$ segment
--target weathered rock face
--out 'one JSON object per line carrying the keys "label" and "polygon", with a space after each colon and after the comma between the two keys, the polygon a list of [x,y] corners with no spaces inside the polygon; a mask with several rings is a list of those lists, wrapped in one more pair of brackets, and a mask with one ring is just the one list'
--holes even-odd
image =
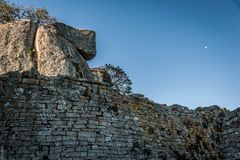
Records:
{"label": "weathered rock face", "polygon": [[57,23],[53,25],[47,26],[42,26],[37,29],[37,25],[29,20],[22,20],[14,22],[0,25],[0,74],[6,73],[10,71],[20,71],[20,72],[29,70],[32,68],[36,68],[40,74],[47,76],[55,76],[60,75],[78,78],[85,78],[90,80],[94,79],[92,74],[85,60],[86,58],[88,60],[92,58],[96,55],[95,32],[88,30],[79,30],[66,25],[61,23]]}
{"label": "weathered rock face", "polygon": [[111,77],[105,69],[101,68],[91,68],[91,72],[92,72],[94,76],[94,80],[105,83],[112,84]]}
{"label": "weathered rock face", "polygon": [[53,76],[60,75],[74,77],[79,78],[83,78],[92,79],[92,75],[87,63],[86,62],[76,48],[67,40],[61,36],[55,33],[55,31],[52,26],[48,26],[48,27],[43,26],[38,29],[36,36],[36,43],[35,41],[36,48],[38,55],[38,70],[40,74],[48,76]]}
{"label": "weathered rock face", "polygon": [[0,27],[0,74],[2,74],[6,73],[10,71],[22,71],[29,70],[33,67],[35,66],[35,60],[36,56],[34,51],[33,53],[35,35],[37,28],[35,24],[29,20],[19,20],[21,21],[17,21],[5,24],[1,24]]}
{"label": "weathered rock face", "polygon": [[90,30],[82,30],[76,29],[72,27],[62,23],[55,23],[54,26],[56,29],[56,33],[64,38],[73,44],[81,54],[84,58],[85,60],[89,60],[95,57],[96,55],[96,44],[95,39],[96,41],[96,35],[94,31]]}

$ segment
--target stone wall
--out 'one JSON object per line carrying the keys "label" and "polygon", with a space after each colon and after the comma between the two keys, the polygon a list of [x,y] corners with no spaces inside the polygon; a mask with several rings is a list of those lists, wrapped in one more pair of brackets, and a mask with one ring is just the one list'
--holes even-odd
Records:
{"label": "stone wall", "polygon": [[[230,137],[224,139],[226,142],[231,141],[235,143],[232,150],[226,150],[223,153],[220,147],[223,119],[229,112],[217,106],[213,106],[205,108],[199,108],[193,110],[177,105],[169,106],[157,104],[140,95],[131,95],[127,96],[119,94],[106,84],[82,79],[77,79],[66,77],[47,77],[41,76],[32,71],[21,73],[17,72],[12,72],[0,76],[0,158],[5,159],[40,159],[38,160],[57,159],[71,160],[78,159],[111,159],[115,160],[130,159],[158,159],[163,160],[170,159],[175,160],[186,159],[222,159],[224,153],[225,159],[232,159],[228,155],[229,152],[235,150],[237,155],[236,146],[239,147],[238,143]],[[229,118],[225,126],[225,129],[229,128],[225,135],[231,131],[231,125],[234,121]],[[235,127],[239,131],[239,123],[236,123]],[[230,134],[233,137],[238,134]]]}
{"label": "stone wall", "polygon": [[235,160],[240,159],[240,108],[238,108],[227,115],[224,120],[223,131],[223,138],[222,142],[223,158],[226,159],[230,159]]}
{"label": "stone wall", "polygon": [[79,30],[61,23],[57,23],[39,27],[29,20],[22,20],[0,25],[0,126],[0,160],[13,159],[56,160],[54,159],[75,160],[79,159],[88,160],[100,159],[125,160],[157,159],[168,160],[191,160],[240,159],[240,109],[231,112],[217,106],[213,106],[191,110],[179,105],[168,106],[154,103],[140,94],[122,95],[110,87],[111,80],[105,70],[99,69],[90,69],[86,61],[96,57],[96,49],[95,32],[91,30]]}

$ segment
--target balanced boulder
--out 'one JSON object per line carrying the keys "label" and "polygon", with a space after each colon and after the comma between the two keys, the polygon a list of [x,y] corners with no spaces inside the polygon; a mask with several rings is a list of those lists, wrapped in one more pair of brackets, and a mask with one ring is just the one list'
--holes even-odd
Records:
{"label": "balanced boulder", "polygon": [[[39,27],[36,36],[35,44],[38,56],[38,70],[40,74],[47,76],[55,76],[60,75],[73,77],[78,78],[85,78],[91,80],[93,79],[93,76],[88,66],[88,65],[82,56],[72,43],[60,35],[56,33],[56,29],[53,25],[51,26],[43,26]],[[68,32],[67,29],[66,32]]]}
{"label": "balanced boulder", "polygon": [[94,58],[96,55],[96,34],[94,31],[90,30],[82,30],[76,29],[72,27],[62,23],[55,23],[54,26],[56,30],[56,33],[64,38],[73,44],[76,48],[81,54],[85,60],[89,60]]}

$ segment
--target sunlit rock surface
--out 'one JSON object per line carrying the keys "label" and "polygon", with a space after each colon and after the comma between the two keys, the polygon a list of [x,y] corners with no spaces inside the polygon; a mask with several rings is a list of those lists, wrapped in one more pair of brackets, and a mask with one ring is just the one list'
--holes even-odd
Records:
{"label": "sunlit rock surface", "polygon": [[93,79],[92,74],[89,68],[87,63],[82,56],[78,51],[73,45],[73,44],[68,41],[64,38],[52,31],[51,26],[43,26],[38,29],[36,36],[36,50],[38,54],[38,70],[40,74],[47,76],[55,76],[60,75],[73,77],[80,78]]}
{"label": "sunlit rock surface", "polygon": [[19,20],[21,21],[17,21],[5,24],[0,24],[0,74],[2,74],[6,73],[10,71],[21,71],[28,70],[35,66],[36,55],[34,51],[34,41],[35,35],[37,28],[36,24],[35,24],[29,20]]}

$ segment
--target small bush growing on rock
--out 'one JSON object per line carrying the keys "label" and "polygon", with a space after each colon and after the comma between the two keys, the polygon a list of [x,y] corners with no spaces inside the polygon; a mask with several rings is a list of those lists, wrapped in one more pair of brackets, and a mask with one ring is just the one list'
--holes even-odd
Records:
{"label": "small bush growing on rock", "polygon": [[33,21],[39,25],[45,25],[53,23],[56,21],[56,18],[49,15],[49,14],[45,8],[40,8],[36,9],[32,7],[28,8],[26,8],[19,6],[15,5],[15,4],[5,0],[0,0],[0,23],[5,23],[10,22],[16,20],[25,19],[29,19]]}
{"label": "small bush growing on rock", "polygon": [[125,94],[130,94],[132,89],[131,87],[132,83],[127,74],[118,66],[116,67],[110,64],[107,64],[103,66],[100,68],[104,68],[109,74],[111,78],[112,82],[112,87],[120,92],[120,93]]}

